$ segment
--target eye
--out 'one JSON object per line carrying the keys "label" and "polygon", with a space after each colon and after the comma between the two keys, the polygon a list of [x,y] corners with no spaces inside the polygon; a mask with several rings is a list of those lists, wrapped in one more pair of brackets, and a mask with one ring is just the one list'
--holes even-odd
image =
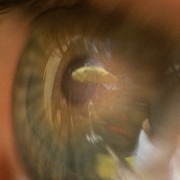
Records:
{"label": "eye", "polygon": [[[142,29],[131,22],[117,19],[110,15],[107,17],[88,9],[77,8],[65,10],[57,9],[48,12],[40,16],[34,23],[29,41],[23,52],[18,65],[14,89],[14,98],[13,102],[14,112],[14,124],[18,147],[30,175],[35,179],[111,179],[115,174],[115,165],[110,151],[116,154],[118,158],[124,160],[132,152],[138,136],[142,121],[148,116],[147,112],[148,102],[152,94],[153,88],[156,86],[164,72],[165,66],[158,68],[167,54],[162,53],[168,48],[167,43],[162,36],[151,31]],[[159,79],[155,78],[159,72]],[[108,167],[108,173],[105,171]],[[76,74],[80,73],[80,77]]]}

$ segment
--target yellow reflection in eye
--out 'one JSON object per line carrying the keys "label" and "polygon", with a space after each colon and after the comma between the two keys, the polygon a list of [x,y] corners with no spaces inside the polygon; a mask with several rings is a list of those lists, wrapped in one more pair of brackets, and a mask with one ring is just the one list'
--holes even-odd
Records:
{"label": "yellow reflection in eye", "polygon": [[130,157],[126,157],[125,160],[132,169],[134,169],[135,159],[135,157],[133,156],[128,156]]}
{"label": "yellow reflection in eye", "polygon": [[115,174],[116,166],[115,162],[111,156],[106,154],[100,153],[101,154],[97,154],[96,159],[96,164],[95,166],[97,174],[103,179],[109,180],[112,179]]}
{"label": "yellow reflection in eye", "polygon": [[75,80],[82,82],[90,82],[99,84],[108,83],[115,83],[119,80],[116,77],[102,67],[96,66],[89,66],[87,67],[81,67],[75,70],[72,74],[72,78]]}

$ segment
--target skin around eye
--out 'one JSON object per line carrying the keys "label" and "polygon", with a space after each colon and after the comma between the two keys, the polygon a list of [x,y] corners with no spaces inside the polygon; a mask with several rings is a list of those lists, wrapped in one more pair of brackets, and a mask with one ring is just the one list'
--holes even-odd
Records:
{"label": "skin around eye", "polygon": [[19,12],[13,11],[13,12],[6,14],[0,15],[0,50],[1,48],[0,57],[0,78],[1,82],[0,91],[1,91],[0,98],[1,99],[0,104],[1,121],[0,132],[0,179],[26,179],[23,171],[20,165],[20,161],[14,144],[14,139],[12,123],[11,108],[11,97],[13,86],[14,76],[17,63],[17,60],[26,40],[26,37],[28,33],[28,29],[30,21],[29,17],[25,20]]}

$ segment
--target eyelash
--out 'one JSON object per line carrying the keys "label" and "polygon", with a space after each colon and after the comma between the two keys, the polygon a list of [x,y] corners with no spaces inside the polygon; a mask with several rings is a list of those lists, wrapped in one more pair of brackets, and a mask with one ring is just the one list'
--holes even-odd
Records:
{"label": "eyelash", "polygon": [[[70,11],[56,9],[45,13],[38,17],[34,23],[31,35],[28,43],[23,52],[19,63],[15,82],[13,103],[14,105],[14,120],[15,132],[19,149],[31,175],[36,179],[51,178],[60,178],[64,179],[71,178],[83,178],[88,177],[92,179],[102,178],[96,167],[99,162],[99,155],[104,155],[110,157],[107,146],[111,148],[118,156],[119,158],[124,159],[129,151],[132,151],[138,135],[142,121],[148,116],[147,110],[149,94],[144,97],[141,93],[146,92],[149,87],[146,81],[152,80],[152,86],[161,82],[154,79],[157,74],[162,75],[166,67],[159,67],[160,64],[165,64],[164,56],[169,63],[169,51],[167,50],[171,45],[163,33],[155,32],[147,26],[145,29],[140,27],[136,24],[124,20],[120,22],[113,17],[106,17],[92,11],[84,10],[77,8]],[[62,87],[64,82],[62,77],[69,66],[73,64],[73,59],[77,57],[83,57],[84,55],[91,58],[85,58],[89,63],[89,59],[97,60],[95,64],[101,65],[107,70],[118,78],[119,82],[115,84],[115,88],[122,86],[119,91],[108,90],[107,84],[103,85],[96,84],[91,97],[84,96],[84,101],[80,103],[80,97],[75,97],[78,103],[71,102],[63,93]],[[78,94],[72,89],[68,89],[73,97]],[[148,77],[143,79],[143,74]],[[157,65],[158,69],[152,69]],[[135,116],[137,122],[133,121]],[[88,90],[86,86],[83,90]],[[132,123],[135,128],[131,127]],[[119,142],[115,141],[119,138]]]}

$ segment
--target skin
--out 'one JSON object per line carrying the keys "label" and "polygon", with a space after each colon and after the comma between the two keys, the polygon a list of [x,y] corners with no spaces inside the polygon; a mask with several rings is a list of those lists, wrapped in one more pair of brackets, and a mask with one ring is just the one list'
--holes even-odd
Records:
{"label": "skin", "polygon": [[1,133],[0,144],[0,179],[24,179],[23,176],[24,176],[22,172],[15,148],[12,130],[11,119],[11,92],[13,85],[13,81],[17,60],[26,40],[30,18],[23,18],[19,11],[16,10],[10,13],[1,15],[0,20],[0,47],[1,51],[0,56],[1,61],[0,62],[0,81],[2,82],[0,99],[1,99],[0,105],[1,119],[1,125],[0,129]]}
{"label": "skin", "polygon": [[[0,179],[13,180],[28,179],[25,174],[19,158],[16,151],[12,130],[11,103],[11,97],[13,84],[13,80],[18,59],[18,58],[25,43],[28,35],[28,30],[31,22],[34,16],[25,14],[20,10],[15,8],[10,12],[4,14],[0,14],[0,80],[1,84],[0,89],[0,112],[1,116],[0,137]],[[166,29],[173,38],[179,37],[180,25],[178,21],[180,17],[180,2],[177,0],[159,0],[158,2],[155,0],[150,1],[146,0],[147,1],[138,0],[134,2],[129,0],[129,1],[124,2],[121,0],[116,0],[110,3],[107,3],[111,0],[102,0],[97,2],[96,0],[88,0],[87,2],[88,6],[94,7],[100,10],[106,11],[107,13],[115,8],[118,14],[120,9],[126,9],[130,16],[131,17],[135,17],[139,21],[143,23],[151,23],[159,26],[164,29]]]}

